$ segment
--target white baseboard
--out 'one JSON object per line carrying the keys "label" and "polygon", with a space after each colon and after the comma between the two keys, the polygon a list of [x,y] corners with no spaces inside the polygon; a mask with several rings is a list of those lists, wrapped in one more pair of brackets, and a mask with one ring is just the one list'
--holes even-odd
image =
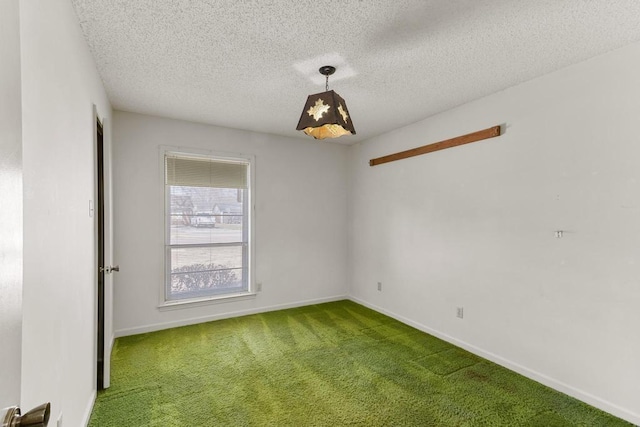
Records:
{"label": "white baseboard", "polygon": [[[91,395],[86,409],[82,419],[83,421],[82,425],[86,427],[88,425],[93,409],[97,394],[96,390],[93,390],[92,394]],[[63,423],[64,425],[64,421],[63,419]]]}
{"label": "white baseboard", "polygon": [[162,323],[147,325],[139,327],[117,330],[113,333],[115,338],[151,332],[178,327],[196,324],[211,321],[273,311],[304,306],[349,299],[348,295],[336,295],[336,296],[276,305],[254,308],[246,310],[241,310],[206,316],[197,317]]}
{"label": "white baseboard", "polygon": [[350,295],[350,300],[393,318],[399,321],[443,340],[493,362],[533,380],[584,402],[636,425],[640,425],[640,414],[619,406],[543,374],[535,371],[490,352],[460,340],[407,318]]}

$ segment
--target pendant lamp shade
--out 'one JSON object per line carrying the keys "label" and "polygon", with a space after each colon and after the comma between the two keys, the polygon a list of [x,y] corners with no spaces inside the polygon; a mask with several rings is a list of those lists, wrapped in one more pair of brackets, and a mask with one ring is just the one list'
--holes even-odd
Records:
{"label": "pendant lamp shade", "polygon": [[328,76],[334,72],[335,68],[331,66],[324,66],[320,68],[319,72],[326,76],[327,83],[325,92],[309,95],[296,128],[317,139],[336,138],[345,135],[356,134],[346,103],[342,97],[332,90],[328,90]]}
{"label": "pendant lamp shade", "polygon": [[317,139],[333,138],[356,133],[344,99],[332,90],[315,94],[308,96],[307,100],[296,129],[304,131],[308,135],[312,136]]}

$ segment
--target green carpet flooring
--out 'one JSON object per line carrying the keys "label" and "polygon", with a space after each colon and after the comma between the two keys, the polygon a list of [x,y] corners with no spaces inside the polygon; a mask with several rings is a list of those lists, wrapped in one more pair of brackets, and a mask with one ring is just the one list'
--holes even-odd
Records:
{"label": "green carpet flooring", "polygon": [[89,425],[102,427],[171,426],[542,426],[613,426],[630,424],[397,321],[350,301],[335,302],[206,323],[117,339],[113,350],[111,388],[98,394]]}

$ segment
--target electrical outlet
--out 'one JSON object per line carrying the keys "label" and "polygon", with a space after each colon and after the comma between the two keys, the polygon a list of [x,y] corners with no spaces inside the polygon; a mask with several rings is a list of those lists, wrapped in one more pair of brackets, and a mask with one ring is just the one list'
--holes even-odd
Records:
{"label": "electrical outlet", "polygon": [[262,290],[262,284],[261,282],[257,282],[256,285],[256,290],[257,292],[261,292]]}
{"label": "electrical outlet", "polygon": [[377,289],[378,291],[382,291],[382,282],[377,282]]}
{"label": "electrical outlet", "polygon": [[59,415],[59,416],[56,422],[56,427],[62,427],[62,423],[63,417],[62,411]]}
{"label": "electrical outlet", "polygon": [[457,307],[456,315],[457,317],[462,319],[464,316],[464,314],[463,307]]}

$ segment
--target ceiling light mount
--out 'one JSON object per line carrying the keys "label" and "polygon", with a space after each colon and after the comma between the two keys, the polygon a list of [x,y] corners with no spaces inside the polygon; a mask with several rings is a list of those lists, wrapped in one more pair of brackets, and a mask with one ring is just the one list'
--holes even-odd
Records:
{"label": "ceiling light mount", "polygon": [[356,133],[354,128],[348,111],[344,99],[332,90],[328,90],[328,82],[329,76],[335,73],[336,69],[334,66],[326,65],[319,68],[319,73],[326,77],[325,92],[309,95],[296,129],[302,131],[316,139],[335,138],[342,136]]}
{"label": "ceiling light mount", "polygon": [[326,65],[328,66],[323,66],[319,68],[319,72],[323,75],[327,76],[334,74],[336,70],[336,68],[332,66],[330,66]]}
{"label": "ceiling light mount", "polygon": [[325,82],[325,91],[328,91],[328,82],[329,76],[335,73],[336,69],[335,67],[331,66],[323,66],[319,68],[319,70],[320,74],[324,75],[326,79]]}

